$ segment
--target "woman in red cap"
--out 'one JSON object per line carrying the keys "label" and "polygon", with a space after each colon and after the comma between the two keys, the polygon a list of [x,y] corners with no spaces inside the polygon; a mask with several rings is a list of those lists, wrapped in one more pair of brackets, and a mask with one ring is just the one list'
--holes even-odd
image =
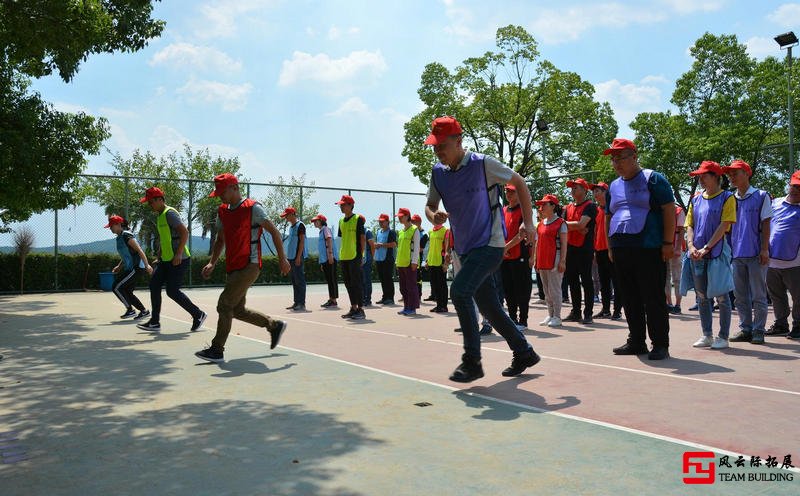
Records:
{"label": "woman in red cap", "polygon": [[[725,237],[732,224],[736,222],[736,203],[732,192],[722,189],[723,169],[718,163],[711,161],[703,161],[697,170],[690,172],[690,176],[697,176],[703,193],[693,198],[689,205],[686,220],[688,254],[692,269],[695,291],[699,299],[699,310],[703,335],[692,346],[700,348],[724,349],[728,347],[728,341],[732,310],[729,293],[733,288],[731,265],[731,248]],[[715,339],[712,335],[712,312],[715,298],[719,306],[720,331]]]}
{"label": "woman in red cap", "polygon": [[327,219],[323,214],[318,214],[310,220],[319,231],[318,242],[319,263],[327,284],[329,297],[325,304],[320,305],[323,308],[334,308],[338,306],[338,284],[336,270],[336,259],[332,233],[327,224]]}
{"label": "woman in red cap", "polygon": [[558,198],[554,195],[548,194],[536,203],[540,210],[540,220],[537,227],[537,240],[534,260],[534,264],[542,280],[548,315],[540,324],[555,328],[562,324],[561,313],[562,300],[561,295],[561,286],[566,266],[565,248],[567,244],[568,229],[565,220],[560,217],[560,207]]}
{"label": "woman in red cap", "polygon": [[[120,262],[111,271],[116,274],[123,273],[114,286],[113,291],[126,308],[126,312],[119,318],[126,319],[132,317],[137,321],[151,314],[134,294],[135,285],[139,275],[143,270],[152,275],[153,269],[150,265],[146,256],[133,234],[128,230],[126,221],[121,216],[113,215],[108,218],[108,223],[104,228],[109,228],[116,236],[116,248],[121,258]],[[133,307],[139,310],[138,314],[134,311]]]}
{"label": "woman in red cap", "polygon": [[403,299],[404,307],[398,314],[407,316],[416,314],[416,310],[420,305],[420,297],[417,285],[417,274],[420,258],[420,234],[416,226],[412,224],[410,211],[406,208],[400,208],[396,215],[404,228],[398,232],[398,245],[396,262],[400,279],[400,288]]}

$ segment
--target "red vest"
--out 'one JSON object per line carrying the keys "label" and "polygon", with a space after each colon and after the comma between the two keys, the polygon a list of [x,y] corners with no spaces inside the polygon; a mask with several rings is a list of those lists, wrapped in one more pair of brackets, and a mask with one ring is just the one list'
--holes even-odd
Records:
{"label": "red vest", "polygon": [[[522,221],[522,213],[519,204],[516,208],[511,209],[507,206],[503,208],[505,225],[506,227],[506,241],[510,240],[518,234]],[[504,257],[505,260],[512,260],[519,259],[523,256],[521,250],[524,240],[508,250],[508,251]]]}
{"label": "red vest", "polygon": [[[258,264],[260,269],[262,264],[260,239],[262,230],[260,226],[251,226],[252,218],[252,208],[257,202],[247,197],[235,210],[230,210],[227,204],[221,205],[218,209],[218,213],[223,225],[226,254],[226,272],[231,272],[245,268],[250,262],[251,244],[258,244]],[[257,241],[251,241],[251,229],[258,227]]]}
{"label": "red vest", "polygon": [[598,212],[596,218],[594,246],[596,251],[608,250],[608,239],[606,234],[605,217],[605,213],[604,208],[598,205]]}
{"label": "red vest", "polygon": [[536,259],[535,268],[538,270],[552,270],[555,266],[555,262],[556,254],[559,248],[558,243],[560,229],[565,220],[561,218],[558,218],[553,222],[547,225],[543,220],[538,223],[537,231],[538,239],[536,247]]}
{"label": "red vest", "polygon": [[[567,221],[580,221],[584,211],[591,202],[585,199],[581,206],[577,206],[573,203],[568,204],[565,209]],[[586,234],[583,234],[576,230],[572,230],[568,232],[568,244],[573,246],[582,247],[585,240]]]}

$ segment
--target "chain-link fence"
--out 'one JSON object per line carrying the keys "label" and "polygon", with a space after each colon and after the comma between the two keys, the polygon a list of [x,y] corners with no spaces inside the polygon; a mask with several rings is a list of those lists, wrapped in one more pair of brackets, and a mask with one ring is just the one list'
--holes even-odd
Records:
{"label": "chain-link fence", "polygon": [[[100,273],[109,272],[118,262],[114,235],[104,227],[110,214],[123,215],[147,254],[152,257],[154,245],[157,241],[154,212],[145,204],[138,202],[147,187],[157,186],[164,191],[166,203],[178,209],[190,235],[187,245],[192,255],[191,270],[187,271],[185,284],[189,287],[221,284],[222,278],[213,276],[209,282],[200,278],[200,270],[209,258],[219,200],[207,196],[213,188],[213,181],[159,178],[83,175],[82,179],[81,204],[70,208],[35,215],[26,222],[8,225],[12,231],[0,234],[0,293],[19,293],[23,278],[25,291],[65,291],[95,289],[100,287]],[[318,213],[325,215],[331,228],[336,231],[341,212],[335,202],[345,194],[353,196],[356,202],[355,213],[365,215],[367,227],[375,227],[378,215],[385,212],[391,216],[402,206],[422,215],[425,203],[425,193],[335,188],[312,185],[308,186],[251,182],[239,184],[243,194],[262,203],[279,230],[287,235],[289,226],[278,216],[285,207],[292,206],[297,209],[300,219],[306,222],[310,257],[307,272],[310,282],[323,278],[316,264],[318,230],[307,220]],[[262,242],[265,265],[259,284],[288,283],[288,279],[280,276],[273,259],[274,248],[267,234]],[[14,236],[23,227],[29,228],[34,234],[33,245],[24,265],[24,279],[21,274],[21,261],[15,246]],[[224,273],[223,263],[216,267]]]}

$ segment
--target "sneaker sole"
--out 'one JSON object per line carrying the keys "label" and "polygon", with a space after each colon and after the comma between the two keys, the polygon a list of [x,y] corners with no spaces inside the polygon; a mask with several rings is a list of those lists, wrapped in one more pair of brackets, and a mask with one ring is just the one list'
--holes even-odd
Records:
{"label": "sneaker sole", "polygon": [[201,354],[195,353],[195,356],[203,360],[214,363],[220,363],[224,362],[224,358],[221,358],[217,359],[203,356],[199,355]]}
{"label": "sneaker sole", "polygon": [[278,346],[280,340],[288,325],[286,321],[281,321],[281,326],[278,330],[274,335],[271,334],[272,338],[271,340],[270,349],[273,349]]}
{"label": "sneaker sole", "polygon": [[132,313],[134,314],[120,316],[120,319],[124,319],[122,320],[128,319],[135,318],[137,314],[136,313]]}
{"label": "sneaker sole", "polygon": [[149,328],[144,326],[138,325],[137,324],[137,328],[148,332],[152,332],[156,333],[161,331],[160,327],[158,328]]}
{"label": "sneaker sole", "polygon": [[485,376],[483,375],[486,375],[482,372],[478,375],[476,375],[472,377],[466,378],[457,378],[451,375],[448,379],[454,382],[463,383],[467,383],[472,382]]}

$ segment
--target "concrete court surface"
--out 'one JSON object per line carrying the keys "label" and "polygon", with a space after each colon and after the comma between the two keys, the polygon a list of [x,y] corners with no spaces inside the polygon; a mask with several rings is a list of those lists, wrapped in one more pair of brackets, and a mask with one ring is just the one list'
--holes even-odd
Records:
{"label": "concrete court surface", "polygon": [[[736,343],[724,353],[690,348],[700,331],[696,313],[671,319],[672,359],[657,364],[642,358],[613,356],[609,349],[625,341],[624,322],[599,321],[593,326],[566,325],[557,330],[534,325],[543,317],[543,306],[532,305],[528,338],[544,359],[518,379],[499,376],[512,357],[498,335],[484,337],[484,378],[466,386],[446,380],[461,354],[456,315],[432,315],[425,303],[416,319],[395,315],[399,307],[367,308],[367,321],[352,324],[317,306],[325,299],[323,286],[309,286],[308,313],[287,313],[291,290],[287,287],[252,288],[247,304],[290,322],[281,346],[270,351],[265,331],[235,322],[224,365],[206,364],[192,356],[213,337],[217,289],[186,291],[210,315],[202,332],[188,333],[188,316],[165,297],[161,334],[151,335],[117,319],[122,307],[110,293],[42,294],[0,298],[0,423],[0,495],[111,494],[307,494],[312,495],[463,494],[799,494],[798,471],[749,467],[750,456],[800,459],[798,365],[800,343],[769,337],[765,347]],[[684,485],[683,452],[710,450],[733,461],[742,453],[748,467],[716,468],[717,480],[713,485]],[[724,481],[722,472],[742,477],[780,478],[784,481]]]}

